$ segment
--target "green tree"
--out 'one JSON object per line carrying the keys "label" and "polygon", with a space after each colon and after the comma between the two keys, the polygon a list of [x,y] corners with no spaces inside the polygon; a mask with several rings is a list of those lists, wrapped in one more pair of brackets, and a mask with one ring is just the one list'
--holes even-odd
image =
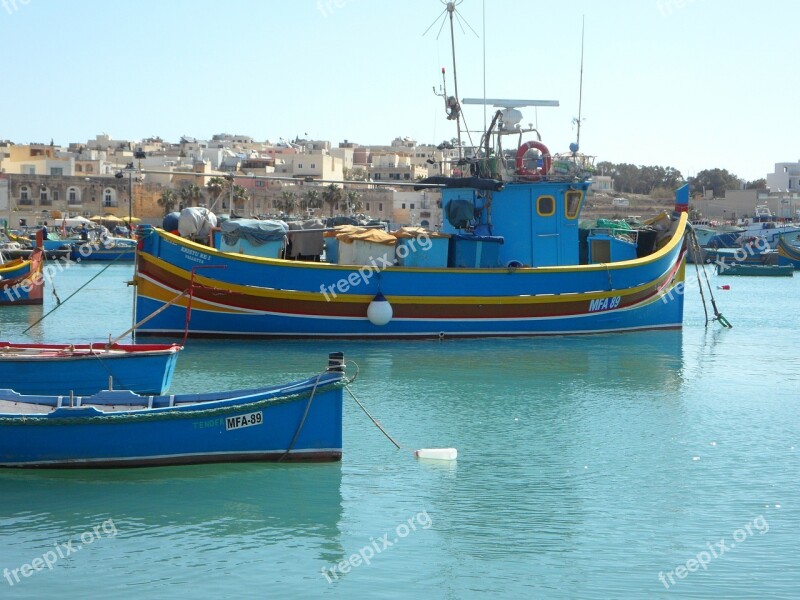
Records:
{"label": "green tree", "polygon": [[342,201],[343,197],[342,189],[332,182],[331,184],[326,187],[322,195],[323,202],[329,207],[329,216],[333,216],[334,207]]}
{"label": "green tree", "polygon": [[738,177],[724,169],[715,168],[699,171],[695,177],[689,179],[691,186],[691,192],[694,194],[703,194],[709,190],[713,190],[714,197],[723,197],[726,190],[735,190],[740,188],[740,181]]}
{"label": "green tree", "polygon": [[767,184],[766,179],[763,178],[752,181],[747,182],[745,189],[749,189],[764,190],[767,188]]}
{"label": "green tree", "polygon": [[[246,211],[246,204],[249,198],[249,196],[246,188],[233,184],[233,205],[230,210],[233,212],[237,212],[238,209],[241,208],[241,215]],[[235,206],[237,210],[233,210]]]}
{"label": "green tree", "polygon": [[[297,205],[297,194],[292,191],[285,190],[281,192],[281,208],[287,215],[291,215],[294,211]],[[301,202],[301,208],[303,203]]]}
{"label": "green tree", "polygon": [[361,211],[361,203],[359,199],[361,195],[358,191],[350,190],[345,193],[347,207],[350,212],[357,211]]}
{"label": "green tree", "polygon": [[304,193],[303,197],[307,208],[312,209],[317,209],[322,207],[322,201],[319,191],[315,189],[309,189]]}
{"label": "green tree", "polygon": [[158,205],[162,207],[165,215],[173,211],[177,203],[177,197],[175,193],[172,189],[166,189],[157,201]]}
{"label": "green tree", "polygon": [[211,200],[210,206],[214,206],[219,199],[226,187],[226,183],[223,177],[211,177],[206,185],[206,189],[210,196]]}
{"label": "green tree", "polygon": [[179,196],[182,202],[186,206],[191,206],[197,204],[202,196],[202,192],[199,186],[195,184],[190,184],[182,187],[179,193]]}

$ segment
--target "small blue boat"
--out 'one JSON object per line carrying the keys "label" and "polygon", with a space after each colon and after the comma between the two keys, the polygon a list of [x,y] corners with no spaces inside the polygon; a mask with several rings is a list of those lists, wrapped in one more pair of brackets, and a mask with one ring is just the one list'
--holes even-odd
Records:
{"label": "small blue boat", "polygon": [[328,369],[308,379],[261,388],[214,393],[146,396],[126,391],[104,391],[91,396],[24,396],[10,390],[0,390],[0,467],[57,468],[131,467],[245,461],[329,461],[342,459],[342,390],[345,384],[343,355],[331,354]]}
{"label": "small blue boat", "polygon": [[21,394],[68,395],[90,395],[106,389],[127,390],[143,394],[162,394],[169,388],[181,346],[177,344],[18,344],[0,341],[0,386],[14,390]]}
{"label": "small blue boat", "polygon": [[92,261],[117,261],[134,262],[136,254],[136,240],[121,238],[109,237],[102,240],[98,240],[86,241],[72,244],[70,254],[70,260],[75,262]]}

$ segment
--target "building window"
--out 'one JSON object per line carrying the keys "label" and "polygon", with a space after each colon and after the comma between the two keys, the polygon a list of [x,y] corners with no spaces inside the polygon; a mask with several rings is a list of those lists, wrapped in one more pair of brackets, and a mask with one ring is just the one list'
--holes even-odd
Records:
{"label": "building window", "polygon": [[263,180],[256,180],[256,184],[255,182],[256,187],[264,187],[265,184]]}
{"label": "building window", "polygon": [[93,167],[91,165],[87,165],[86,168],[86,173],[92,173],[93,171]]}
{"label": "building window", "polygon": [[298,163],[297,167],[298,169],[302,169],[303,168],[303,164],[302,163]]}
{"label": "building window", "polygon": [[379,212],[382,212],[383,210],[383,204],[381,203],[379,203]]}
{"label": "building window", "polygon": [[366,210],[369,211],[370,209],[370,203],[367,202],[365,205],[366,205]]}
{"label": "building window", "polygon": [[45,205],[48,201],[48,192],[45,188],[40,191],[40,202]]}
{"label": "building window", "polygon": [[83,170],[83,169],[82,165],[77,164],[75,167],[76,172],[82,172]]}
{"label": "building window", "polygon": [[79,204],[77,190],[76,188],[69,188],[68,191],[68,203],[71,204]]}
{"label": "building window", "polygon": [[113,190],[108,188],[104,190],[103,203],[104,207],[111,207],[115,206]]}
{"label": "building window", "polygon": [[410,208],[411,210],[415,209],[415,204],[413,203],[410,204]]}
{"label": "building window", "polygon": [[59,191],[56,190],[52,192],[52,198],[54,202],[57,202],[59,199]]}
{"label": "building window", "polygon": [[50,171],[50,175],[53,176],[63,176],[63,168],[61,168],[51,167]]}
{"label": "building window", "polygon": [[401,207],[402,209],[406,209],[406,204],[404,203],[402,203]]}
{"label": "building window", "polygon": [[404,175],[404,179],[409,180],[410,180],[410,173],[405,173]]}
{"label": "building window", "polygon": [[311,169],[315,169],[316,168],[316,164],[315,163],[311,163],[310,166]]}

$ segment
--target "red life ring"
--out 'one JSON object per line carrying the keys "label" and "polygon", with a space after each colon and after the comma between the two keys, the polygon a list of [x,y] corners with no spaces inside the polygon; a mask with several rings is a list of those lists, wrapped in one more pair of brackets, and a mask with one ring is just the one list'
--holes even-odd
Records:
{"label": "red life ring", "polygon": [[[517,175],[521,178],[526,180],[537,181],[543,178],[550,170],[552,163],[552,158],[548,148],[542,143],[538,141],[529,141],[518,148],[515,159],[515,166]],[[541,152],[543,160],[543,167],[538,167],[532,171],[525,168],[523,159],[528,150],[536,148]]]}

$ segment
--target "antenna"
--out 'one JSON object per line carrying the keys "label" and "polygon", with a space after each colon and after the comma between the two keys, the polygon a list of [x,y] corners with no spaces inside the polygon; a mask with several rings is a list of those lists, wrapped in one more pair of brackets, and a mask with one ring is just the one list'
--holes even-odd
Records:
{"label": "antenna", "polygon": [[579,104],[578,117],[572,121],[576,123],[577,129],[577,133],[576,142],[573,147],[571,144],[570,150],[576,155],[580,146],[580,131],[582,119],[581,117],[582,111],[582,87],[584,64],[584,45],[585,23],[585,16],[582,17],[581,55],[580,73],[579,96]]}
{"label": "antenna", "polygon": [[[456,12],[456,7],[464,1],[462,0],[453,0],[449,1],[441,0],[445,7],[440,16],[444,15],[441,25],[437,34],[437,40],[449,14],[450,27],[452,60],[453,64],[454,89],[455,95],[452,97],[447,97],[443,86],[443,93],[448,114],[448,119],[455,120],[457,125],[458,153],[459,161],[462,157],[461,129],[460,114],[460,106],[458,102],[458,87],[456,61],[454,29],[454,17],[458,19],[459,25],[463,33],[465,23],[477,38],[477,34],[471,26]],[[434,21],[423,34],[423,36],[435,25],[439,17]],[[444,67],[442,73],[444,80]]]}

